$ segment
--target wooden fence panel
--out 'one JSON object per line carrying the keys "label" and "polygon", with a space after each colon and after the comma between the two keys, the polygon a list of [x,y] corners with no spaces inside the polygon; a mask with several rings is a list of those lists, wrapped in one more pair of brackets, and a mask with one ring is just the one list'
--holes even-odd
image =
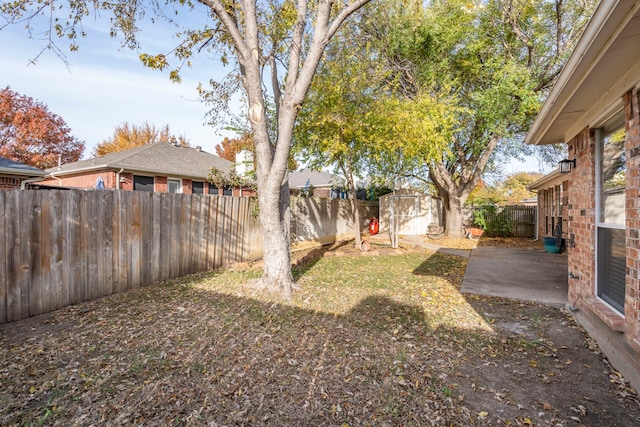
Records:
{"label": "wooden fence panel", "polygon": [[20,241],[19,249],[17,253],[19,258],[19,262],[20,268],[18,276],[19,290],[21,300],[20,304],[21,310],[26,312],[28,316],[31,315],[30,310],[29,286],[31,277],[30,252],[33,223],[33,217],[31,213],[33,210],[33,195],[32,193],[27,197],[21,198],[20,202],[21,228],[19,229]]}
{"label": "wooden fence panel", "polygon": [[213,196],[209,203],[210,207],[209,226],[207,254],[208,261],[207,268],[210,269],[214,269],[218,267],[217,260],[217,248],[218,248],[216,240],[217,232],[217,225],[219,214],[219,210],[220,196]]}
{"label": "wooden fence panel", "polygon": [[[78,217],[71,217],[64,209],[68,206],[64,203],[61,192],[43,192],[42,206],[47,205],[49,226],[49,258],[46,263],[49,265],[49,285],[46,292],[48,292],[48,301],[46,305],[46,311],[56,310],[69,305],[69,297],[68,280],[64,280],[64,270],[67,265],[67,260],[73,260],[72,256],[73,252],[65,257],[65,248],[68,242],[71,237],[65,233],[65,224],[70,220],[78,222]],[[77,264],[73,266],[77,268]]]}
{"label": "wooden fence panel", "polygon": [[81,249],[81,229],[80,208],[79,204],[80,192],[70,192],[65,199],[65,206],[63,210],[63,217],[64,219],[62,229],[66,240],[63,249],[63,257],[66,261],[63,265],[62,278],[64,284],[65,282],[68,292],[68,304],[74,304],[80,302],[79,296],[81,292],[82,276],[83,267],[79,256]]}
{"label": "wooden fence panel", "polygon": [[7,272],[6,277],[7,299],[7,321],[13,321],[29,315],[25,313],[23,317],[21,306],[20,288],[18,280],[18,274],[20,270],[20,243],[19,230],[21,230],[21,216],[19,200],[19,195],[17,191],[12,191],[7,193],[5,210],[6,220],[6,224],[5,235],[7,251]]}
{"label": "wooden fence panel", "polygon": [[162,201],[161,197],[163,193],[152,193],[151,210],[153,217],[153,221],[150,221],[151,233],[149,242],[150,244],[150,250],[149,255],[150,259],[150,263],[154,268],[151,269],[150,279],[150,283],[158,283],[161,279],[161,261],[160,256],[161,246],[160,241],[161,231],[161,227],[163,227],[163,216]]}
{"label": "wooden fence panel", "polygon": [[216,223],[216,254],[217,264],[216,268],[222,267],[227,261],[226,256],[226,252],[224,249],[226,242],[225,230],[228,212],[228,207],[227,200],[230,198],[223,196],[219,196],[219,204],[218,217]]}
{"label": "wooden fence panel", "polygon": [[[48,233],[48,221],[43,221],[39,194],[32,194],[30,201],[30,206],[26,207],[24,211],[29,215],[28,222],[31,226],[29,240],[29,269],[30,281],[37,283],[47,283],[43,280],[42,273],[42,257],[46,252],[47,243],[43,237]],[[29,290],[29,303],[30,315],[35,315],[43,313],[43,294],[46,295],[44,287],[32,286]]]}
{"label": "wooden fence panel", "polygon": [[489,229],[491,229],[491,223],[504,223],[509,225],[512,235],[516,237],[534,237],[535,233],[536,206],[530,206],[512,205],[514,206],[509,206],[495,207],[491,209],[482,206],[475,209],[482,209],[484,212],[485,221]]}
{"label": "wooden fence panel", "polygon": [[257,200],[241,197],[116,191],[8,190],[0,193],[0,324],[145,285],[178,277],[182,275],[221,267],[229,263],[259,259],[262,255],[262,236],[258,219],[254,214]]}
{"label": "wooden fence panel", "polygon": [[[32,290],[34,296],[39,293],[39,301],[32,310],[35,312],[45,313],[51,311],[51,286],[52,282],[51,277],[51,246],[52,230],[50,228],[60,226],[52,222],[51,205],[48,200],[43,200],[48,197],[48,193],[37,193],[37,207],[34,208],[39,210],[39,216],[40,230],[38,238],[40,241],[40,254],[32,253],[32,256],[38,258],[36,262],[39,263],[39,274],[34,274],[33,279],[35,283],[41,282],[43,285]],[[64,235],[64,230],[59,231]]]}

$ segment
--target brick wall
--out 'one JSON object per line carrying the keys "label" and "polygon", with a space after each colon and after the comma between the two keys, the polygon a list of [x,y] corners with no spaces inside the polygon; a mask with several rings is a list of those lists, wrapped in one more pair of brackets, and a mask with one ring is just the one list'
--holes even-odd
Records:
{"label": "brick wall", "polygon": [[640,388],[640,216],[640,106],[638,89],[623,95],[625,126],[626,173],[626,272],[625,315],[622,316],[596,297],[596,256],[596,143],[595,132],[585,129],[568,144],[570,158],[576,158],[576,167],[569,176],[568,221],[570,237],[574,238],[575,246],[568,249],[569,290],[568,302],[577,308],[576,318],[595,339],[613,364],[636,389]]}
{"label": "brick wall", "polygon": [[58,178],[49,178],[38,183],[46,185],[79,188],[94,188],[98,177],[102,177],[106,189],[116,189],[116,173],[112,171],[104,171],[88,172],[81,174],[70,175]]}
{"label": "brick wall", "polygon": [[122,190],[133,191],[133,174],[131,173],[122,173],[120,176],[120,189]]}
{"label": "brick wall", "polygon": [[625,310],[626,327],[628,332],[635,337],[640,337],[640,283],[639,279],[640,265],[640,239],[639,235],[640,225],[639,211],[640,205],[640,106],[638,89],[627,93],[624,97],[625,113],[625,129],[626,133],[625,144],[627,166],[626,171],[626,248],[627,264]]}
{"label": "brick wall", "polygon": [[[41,182],[46,185],[79,188],[94,188],[97,178],[101,176],[107,189],[116,189],[117,172],[113,171],[104,171],[99,171],[73,175],[64,176],[59,178],[49,178]],[[131,191],[133,190],[133,173],[120,173],[120,189]],[[168,178],[165,176],[154,176],[154,192],[167,192],[168,188]],[[182,179],[182,193],[187,194],[192,194],[192,179]],[[241,190],[238,188],[233,188],[233,196],[255,196],[256,192],[252,190]],[[2,177],[0,177],[0,189],[7,189],[20,188],[20,181],[14,186],[3,188],[3,184]],[[209,194],[208,182],[204,181],[204,193]]]}
{"label": "brick wall", "polygon": [[182,179],[182,190],[181,190],[183,194],[191,194],[192,192],[192,180],[188,179]]}
{"label": "brick wall", "polygon": [[554,237],[555,227],[562,218],[562,225],[563,237],[568,238],[567,232],[568,228],[568,190],[569,182],[566,180],[558,184],[552,184],[550,187],[538,190],[538,221],[537,225],[538,229],[538,238],[549,237]]}
{"label": "brick wall", "polygon": [[154,179],[154,192],[167,192],[168,190],[168,178],[163,176],[155,176]]}
{"label": "brick wall", "polygon": [[0,190],[20,189],[23,179],[10,176],[0,176]]}
{"label": "brick wall", "polygon": [[569,303],[576,306],[580,305],[580,302],[594,295],[595,287],[595,224],[595,141],[594,134],[589,129],[585,129],[568,144],[569,158],[576,158],[576,166],[568,176],[568,186],[569,190],[567,212],[569,238],[573,240],[573,247],[568,247],[569,292],[568,299]]}

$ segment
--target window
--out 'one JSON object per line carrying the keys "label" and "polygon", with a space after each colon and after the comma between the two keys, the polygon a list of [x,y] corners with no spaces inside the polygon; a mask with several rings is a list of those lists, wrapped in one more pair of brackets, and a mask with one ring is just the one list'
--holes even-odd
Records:
{"label": "window", "polygon": [[625,219],[626,185],[625,133],[621,115],[609,125],[597,130],[597,200],[597,296],[624,315],[626,264]]}
{"label": "window", "polygon": [[134,191],[145,191],[154,192],[154,177],[134,175],[133,177]]}
{"label": "window", "polygon": [[212,195],[219,195],[219,188],[215,185],[211,183],[208,184],[209,188],[209,194]]}
{"label": "window", "polygon": [[204,184],[203,182],[193,181],[192,184],[192,193],[195,194],[204,194]]}
{"label": "window", "polygon": [[180,179],[168,179],[167,184],[167,192],[170,193],[181,193],[181,190],[182,184]]}
{"label": "window", "polygon": [[233,188],[230,186],[224,186],[223,191],[223,195],[228,196],[232,196],[233,194]]}

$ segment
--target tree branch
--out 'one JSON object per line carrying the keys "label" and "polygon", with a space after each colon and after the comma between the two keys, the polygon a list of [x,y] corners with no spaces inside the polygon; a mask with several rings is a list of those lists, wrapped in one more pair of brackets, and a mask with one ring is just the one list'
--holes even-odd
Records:
{"label": "tree branch", "polygon": [[242,63],[242,58],[247,59],[250,57],[250,50],[237,24],[235,17],[231,16],[227,11],[221,0],[197,0],[202,4],[207,6],[213,10],[220,20],[233,40],[234,45],[239,55]]}

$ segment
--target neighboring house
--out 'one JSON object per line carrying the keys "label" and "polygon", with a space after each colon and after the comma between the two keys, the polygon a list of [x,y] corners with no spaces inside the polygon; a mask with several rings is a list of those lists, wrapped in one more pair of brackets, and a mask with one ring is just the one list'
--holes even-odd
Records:
{"label": "neighboring house", "polygon": [[0,156],[0,190],[20,189],[23,183],[31,182],[42,179],[46,174],[46,172],[40,169],[4,158]]}
{"label": "neighboring house", "polygon": [[127,150],[111,153],[98,157],[61,165],[47,170],[46,180],[42,184],[49,186],[57,186],[71,188],[97,188],[177,193],[188,193],[227,195],[254,195],[253,191],[240,188],[223,187],[219,188],[207,181],[211,169],[215,168],[227,175],[234,169],[234,163],[204,151],[199,147],[194,148],[165,142],[158,142]]}
{"label": "neighboring house", "polygon": [[523,199],[517,204],[524,206],[531,206],[533,207],[538,206],[538,198],[534,196],[535,197],[531,197],[524,199]]}
{"label": "neighboring house", "polygon": [[389,233],[405,235],[425,235],[433,231],[429,227],[437,229],[443,225],[443,214],[442,203],[440,199],[424,193],[406,189],[401,189],[394,192],[381,196],[379,202],[379,210],[380,214],[379,223],[379,227],[380,233]]}
{"label": "neighboring house", "polygon": [[290,172],[289,177],[289,187],[292,195],[302,195],[306,194],[320,198],[347,198],[345,187],[346,184],[344,179],[327,172],[315,171],[304,169],[300,171]]}
{"label": "neighboring house", "polygon": [[566,188],[566,228],[563,235],[567,242],[569,303],[575,310],[575,317],[596,340],[613,365],[620,371],[636,390],[640,389],[640,95],[640,4],[637,0],[601,1],[526,137],[526,143],[533,144],[567,143],[569,156],[564,166],[569,166]]}
{"label": "neighboring house", "polygon": [[[537,192],[537,224],[536,237],[540,238],[545,237],[554,237],[554,233],[559,225],[561,232],[566,231],[568,226],[568,200],[567,198],[569,182],[567,178],[567,174],[561,174],[558,168],[552,172],[542,177],[526,187],[531,191]],[[532,205],[535,206],[535,199]]]}

